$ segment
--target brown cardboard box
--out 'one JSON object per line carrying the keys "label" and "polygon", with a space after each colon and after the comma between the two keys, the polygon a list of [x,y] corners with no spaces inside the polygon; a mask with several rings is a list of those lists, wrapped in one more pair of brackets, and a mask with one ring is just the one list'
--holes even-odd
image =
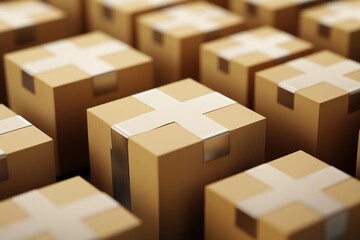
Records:
{"label": "brown cardboard box", "polygon": [[205,229],[206,240],[216,240],[220,239],[229,240],[276,240],[329,239],[357,240],[360,235],[360,230],[358,224],[360,220],[360,182],[350,176],[302,151],[298,151],[269,163],[261,165],[247,171],[206,186]]}
{"label": "brown cardboard box", "polygon": [[36,190],[31,191],[0,202],[0,238],[3,239],[67,239],[111,239],[134,240],[144,239],[141,234],[141,222],[109,196],[99,191],[80,177],[76,177]]}
{"label": "brown cardboard box", "polygon": [[158,88],[92,108],[88,110],[88,124],[91,172],[91,179],[95,185],[113,195],[143,221],[148,239],[202,239],[203,229],[203,214],[204,186],[210,183],[262,163],[264,155],[265,118],[230,99],[214,91],[191,79],[187,79]]}
{"label": "brown cardboard box", "polygon": [[66,22],[69,35],[72,36],[80,34],[85,32],[86,28],[86,23],[85,19],[86,13],[85,9],[87,4],[88,0],[43,0],[46,2],[62,10],[66,13],[67,17]]}
{"label": "brown cardboard box", "polygon": [[360,41],[360,1],[349,1],[339,1],[328,3],[302,11],[300,22],[300,36],[314,43],[316,48],[321,49],[329,49],[337,53],[360,62],[360,49],[359,45]]}
{"label": "brown cardboard box", "polygon": [[138,46],[140,50],[148,54],[154,58],[155,66],[155,81],[158,86],[166,83],[170,83],[188,77],[198,79],[199,63],[199,52],[200,44],[205,41],[224,36],[240,31],[243,25],[243,18],[210,3],[200,1],[183,4],[146,14],[141,15],[138,19],[137,24]]}
{"label": "brown cardboard box", "polygon": [[0,103],[0,199],[7,198],[17,194],[53,183],[56,177],[55,166],[55,157],[53,140],[26,120],[9,109]]}
{"label": "brown cardboard box", "polygon": [[7,103],[3,61],[3,56],[5,53],[55,40],[62,38],[68,35],[65,26],[65,14],[61,11],[50,6],[42,2],[34,0],[25,0],[23,1],[12,1],[0,3],[0,37],[1,41],[0,46],[0,103]]}
{"label": "brown cardboard box", "polygon": [[54,139],[57,153],[57,175],[63,175],[83,168],[88,166],[88,159],[86,121],[86,109],[118,98],[123,97],[151,88],[153,84],[153,63],[150,57],[107,35],[99,32],[94,32],[9,54],[5,56],[10,107],[27,118]]}
{"label": "brown cardboard box", "polygon": [[101,30],[133,46],[136,46],[136,18],[141,14],[161,9],[162,8],[185,2],[190,0],[90,0],[88,5],[87,12],[88,22],[90,30]]}
{"label": "brown cardboard box", "polygon": [[356,167],[356,138],[360,125],[360,64],[354,61],[346,59],[334,53],[327,51],[323,51],[261,71],[256,74],[255,91],[255,110],[268,118],[267,137],[267,159],[271,160],[297,150],[302,149],[332,165],[354,175]]}
{"label": "brown cardboard box", "polygon": [[229,0],[229,9],[234,12],[240,14],[246,18],[246,28],[251,28],[260,26],[265,25],[270,25],[275,27],[279,29],[296,35],[298,32],[298,20],[301,9],[314,5],[325,0]]}
{"label": "brown cardboard box", "polygon": [[202,44],[201,48],[200,67],[201,82],[207,86],[233,99],[242,104],[251,108],[253,107],[255,72],[266,68],[307,54],[312,51],[312,44],[297,38],[291,35],[267,26],[243,32]]}

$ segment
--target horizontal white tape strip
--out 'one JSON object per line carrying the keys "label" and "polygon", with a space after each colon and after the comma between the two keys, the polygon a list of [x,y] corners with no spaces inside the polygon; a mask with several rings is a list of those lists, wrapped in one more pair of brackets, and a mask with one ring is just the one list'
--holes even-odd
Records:
{"label": "horizontal white tape strip", "polygon": [[160,32],[164,32],[180,27],[191,26],[197,29],[202,32],[209,32],[214,31],[219,29],[219,24],[215,21],[226,16],[227,12],[222,9],[217,7],[200,10],[197,10],[185,7],[180,6],[172,7],[163,10],[169,18],[164,21],[160,21],[154,24],[155,29]]}
{"label": "horizontal white tape strip", "polygon": [[324,82],[326,82],[343,90],[351,94],[356,93],[360,91],[360,82],[352,79],[344,75],[360,70],[360,64],[354,61],[350,60],[345,60],[335,64],[325,67],[304,58],[294,60],[285,64],[300,71],[305,73],[283,81],[279,83],[279,87],[280,87],[290,92],[294,93],[298,91],[312,86]]}
{"label": "horizontal white tape strip", "polygon": [[[327,3],[323,5],[326,9],[332,10],[331,14],[326,15],[319,18],[319,22],[324,25],[329,26],[336,25],[334,24],[340,23],[347,20],[355,20],[360,21],[360,2],[356,5],[352,4],[353,3],[349,4],[348,2],[330,2],[332,3]],[[356,2],[355,0],[354,3]]]}
{"label": "horizontal white tape strip", "polygon": [[[271,188],[271,189],[239,202],[237,206],[240,210],[246,213],[255,219],[258,219],[270,213],[280,209],[292,203],[301,203],[315,211],[325,218],[325,221],[331,221],[325,225],[325,234],[330,240],[340,236],[346,232],[346,221],[347,217],[343,217],[346,209],[342,204],[321,191],[347,180],[350,179],[350,176],[333,167],[327,167],[304,177],[299,179],[295,179],[268,164],[263,164],[245,172],[247,174]],[[335,218],[339,225],[334,229],[331,223]]]}
{"label": "horizontal white tape strip", "polygon": [[16,239],[27,239],[41,234],[48,233],[56,239],[62,239],[66,240],[71,239],[97,239],[96,233],[87,226],[83,221],[87,218],[92,217],[110,210],[114,209],[119,205],[111,198],[103,193],[97,193],[70,203],[59,206],[58,207],[38,191],[34,190],[14,197],[11,199],[18,207],[28,215],[28,217],[22,220],[17,221],[11,224],[0,227],[0,238],[9,240]]}
{"label": "horizontal white tape strip", "polygon": [[116,40],[111,40],[88,47],[81,48],[67,40],[62,40],[43,45],[43,48],[47,51],[53,54],[53,56],[30,62],[22,65],[22,69],[30,75],[34,76],[41,73],[61,68],[67,66],[72,65],[77,67],[93,77],[109,72],[114,71],[114,67],[100,58],[109,55],[125,51],[131,49],[128,45]]}
{"label": "horizontal white tape strip", "polygon": [[236,57],[254,52],[259,52],[269,56],[275,59],[283,57],[289,55],[290,53],[288,50],[278,45],[287,43],[292,41],[296,38],[288,34],[284,33],[279,33],[273,34],[269,36],[263,37],[259,37],[253,34],[249,33],[238,33],[240,34],[233,35],[229,37],[231,39],[240,45],[230,47],[223,49],[218,52],[219,57],[223,58],[227,60],[230,60]]}
{"label": "horizontal white tape strip", "polygon": [[32,124],[22,117],[18,115],[15,116],[0,120],[0,135],[3,134],[23,128],[30,126],[32,126]]}
{"label": "horizontal white tape strip", "polygon": [[47,5],[45,3],[33,1],[31,4],[19,4],[15,7],[12,5],[4,4],[0,4],[0,21],[4,22],[12,27],[16,29],[29,26],[34,24],[33,19],[33,17],[42,15],[43,14],[50,11],[51,8]]}
{"label": "horizontal white tape strip", "polygon": [[137,4],[147,4],[151,6],[158,7],[164,6],[169,4],[174,3],[174,0],[103,0],[103,5],[111,7],[122,6],[127,6]]}
{"label": "horizontal white tape strip", "polygon": [[113,129],[117,131],[126,137],[128,137],[155,129],[164,125],[175,122],[195,135],[202,139],[207,139],[218,135],[227,132],[228,129],[204,115],[205,113],[219,109],[236,103],[236,102],[216,92],[210,93],[184,102],[180,102],[161,91],[157,89],[153,89],[132,96],[155,110],[128,120],[113,125]]}

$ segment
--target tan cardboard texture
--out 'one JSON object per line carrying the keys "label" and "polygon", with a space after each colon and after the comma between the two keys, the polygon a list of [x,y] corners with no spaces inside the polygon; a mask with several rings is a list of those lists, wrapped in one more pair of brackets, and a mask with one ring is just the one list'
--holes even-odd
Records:
{"label": "tan cardboard texture", "polygon": [[123,43],[101,32],[94,32],[17,52],[6,55],[6,64],[9,94],[9,103],[12,109],[23,115],[54,139],[57,153],[57,175],[63,175],[83,168],[88,166],[87,134],[86,129],[86,109],[116,99],[149,89],[153,86],[153,67],[151,58]]}
{"label": "tan cardboard texture", "polygon": [[100,30],[105,32],[133,46],[136,46],[137,39],[136,32],[136,18],[141,14],[149,12],[181,3],[186,2],[190,0],[116,0],[90,0],[87,7],[87,13],[89,28],[91,30]]}
{"label": "tan cardboard texture", "polygon": [[359,130],[358,144],[357,159],[357,168],[356,175],[359,180],[360,178],[360,132]]}
{"label": "tan cardboard texture", "polygon": [[68,32],[70,36],[74,36],[85,32],[86,28],[86,20],[85,22],[86,13],[85,9],[87,4],[88,4],[88,0],[43,0],[46,2],[62,10],[66,13],[67,17],[66,21]]}
{"label": "tan cardboard texture", "polygon": [[360,234],[358,223],[360,219],[360,181],[302,151],[298,151],[291,154],[212,184],[206,186],[205,215],[205,240],[212,240],[222,239],[231,240],[257,240],[330,239],[357,240]]}
{"label": "tan cardboard texture", "polygon": [[268,26],[245,31],[203,44],[201,47],[200,68],[201,82],[205,85],[227,96],[248,107],[253,108],[255,72],[308,54],[312,51],[312,44],[295,37],[291,35]]}
{"label": "tan cardboard texture", "polygon": [[203,215],[204,185],[242,171],[263,162],[265,130],[265,118],[220,94],[191,79],[186,79],[99,106],[88,109],[88,124],[91,172],[91,177],[94,184],[123,202],[136,215],[143,221],[145,231],[149,239],[201,239],[203,234]]}
{"label": "tan cardboard texture", "polygon": [[324,4],[304,10],[301,14],[300,19],[300,36],[314,43],[315,47],[318,49],[328,49],[344,56],[360,62],[360,50],[359,46],[360,38],[360,1],[343,1],[338,1]]}
{"label": "tan cardboard texture", "polygon": [[155,82],[157,86],[176,81],[181,79],[190,77],[195,79],[199,79],[199,52],[200,44],[206,41],[225,36],[242,30],[244,19],[239,16],[208,2],[202,1],[186,3],[142,15],[138,18],[137,23],[138,48],[154,58],[155,68]]}
{"label": "tan cardboard texture", "polygon": [[1,38],[0,50],[0,103],[7,103],[5,79],[4,74],[4,67],[3,55],[6,53],[28,47],[59,39],[67,36],[67,32],[65,24],[66,18],[65,13],[55,8],[40,1],[32,0],[26,0],[22,1],[16,1],[0,2],[0,40]]}
{"label": "tan cardboard texture", "polygon": [[305,57],[290,61],[281,65],[257,72],[255,86],[255,110],[268,118],[267,139],[267,159],[271,160],[297,150],[303,150],[344,171],[355,175],[357,136],[360,125],[360,64],[328,51],[322,51]]}
{"label": "tan cardboard texture", "polygon": [[246,27],[247,29],[265,25],[270,25],[275,27],[279,29],[296,35],[298,32],[298,22],[299,14],[302,9],[320,3],[326,0],[229,0],[229,9],[234,12],[240,14],[246,18]]}
{"label": "tan cardboard texture", "polygon": [[25,193],[0,202],[0,238],[3,239],[68,239],[114,239],[135,240],[144,239],[141,232],[141,222],[113,199],[104,193],[100,192],[86,181],[80,177],[76,177],[36,190],[30,191]]}
{"label": "tan cardboard texture", "polygon": [[4,199],[20,193],[50,184],[56,181],[54,146],[52,139],[35,127],[29,122],[9,109],[4,105],[0,104],[0,199]]}

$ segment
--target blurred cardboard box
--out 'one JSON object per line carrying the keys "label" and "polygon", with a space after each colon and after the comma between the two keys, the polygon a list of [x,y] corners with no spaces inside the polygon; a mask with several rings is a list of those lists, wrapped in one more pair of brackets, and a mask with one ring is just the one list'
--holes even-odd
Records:
{"label": "blurred cardboard box", "polygon": [[153,63],[150,57],[111,37],[100,32],[93,32],[87,34],[8,54],[5,56],[9,101],[10,107],[31,121],[42,130],[54,139],[57,156],[57,174],[60,176],[88,167],[88,152],[86,122],[86,109],[116,99],[130,95],[153,87]]}
{"label": "blurred cardboard box", "polygon": [[0,199],[8,198],[14,195],[53,183],[56,179],[55,162],[55,156],[53,140],[34,126],[29,122],[0,103]]}
{"label": "blurred cardboard box", "polygon": [[357,135],[360,128],[360,64],[354,61],[349,60],[329,51],[322,51],[305,57],[290,61],[281,65],[257,72],[255,87],[255,110],[266,117],[268,121],[267,134],[267,159],[271,160],[301,149],[346,172],[354,175],[356,167]]}
{"label": "blurred cardboard box", "polygon": [[76,177],[36,190],[30,191],[25,193],[0,202],[0,238],[5,239],[117,239],[134,240],[143,239],[141,233],[141,222],[109,196],[99,191],[80,177]]}
{"label": "blurred cardboard box", "polygon": [[206,43],[201,45],[200,70],[201,82],[207,86],[227,96],[248,107],[253,108],[254,96],[254,89],[255,73],[260,70],[309,54],[312,50],[312,44],[279,30],[266,26],[247,31],[242,32]]}
{"label": "blurred cardboard box", "polygon": [[328,49],[344,56],[360,62],[360,1],[338,1],[320,5],[303,11],[300,20],[300,36],[314,43],[315,47],[318,49]]}
{"label": "blurred cardboard box", "polygon": [[0,48],[0,103],[7,103],[5,79],[4,74],[4,68],[3,55],[9,52],[59,39],[67,36],[67,32],[65,24],[66,18],[65,13],[51,6],[40,1],[32,0],[25,0],[21,1],[16,1],[0,2],[0,37],[1,41]]}
{"label": "blurred cardboard box", "polygon": [[199,79],[199,56],[201,43],[231,34],[240,31],[243,25],[243,18],[222,8],[210,3],[199,1],[179,5],[150,13],[144,14],[139,17],[137,24],[138,48],[154,58],[155,68],[155,82],[157,86],[176,81],[181,79],[190,77],[194,79]]}
{"label": "blurred cardboard box", "polygon": [[360,219],[359,209],[360,205],[360,182],[336,168],[332,167],[304,152],[299,151],[286,156],[217,182],[206,187],[206,220],[205,230],[206,240],[229,239],[237,240],[300,239],[357,239],[360,234],[358,223]]}

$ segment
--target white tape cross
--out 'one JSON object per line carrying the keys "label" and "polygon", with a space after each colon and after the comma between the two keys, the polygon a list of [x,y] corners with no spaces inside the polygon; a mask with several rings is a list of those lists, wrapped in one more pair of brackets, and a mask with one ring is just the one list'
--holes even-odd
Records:
{"label": "white tape cross", "polygon": [[[280,0],[246,0],[247,2],[255,5],[259,5],[261,4],[275,2]],[[306,3],[316,1],[314,0],[288,0],[289,2],[291,1],[297,4],[304,4]]]}
{"label": "white tape cross", "polygon": [[349,20],[356,20],[360,22],[360,4],[359,4],[355,7],[354,5],[346,4],[346,2],[331,2],[333,3],[328,3],[324,5],[328,9],[332,10],[331,14],[324,16],[323,16],[319,19],[320,23],[326,26],[331,26],[344,21]]}
{"label": "white tape cross", "polygon": [[12,7],[8,6],[5,4],[0,4],[0,21],[2,21],[14,28],[16,29],[33,25],[33,22],[32,17],[38,15],[38,16],[47,12],[50,10],[50,7],[45,4],[41,2],[34,2],[30,5],[28,4],[20,5],[16,7]]}
{"label": "white tape cross", "polygon": [[112,128],[127,138],[134,135],[149,131],[167,124],[175,122],[195,135],[202,139],[207,139],[229,131],[228,129],[207,117],[202,114],[216,110],[236,103],[236,102],[216,92],[210,93],[184,102],[180,102],[161,91],[157,89],[147,91],[132,96],[154,109],[154,111],[140,115],[140,116],[115,124]]}
{"label": "white tape cross", "polygon": [[32,124],[22,117],[18,115],[15,116],[0,120],[0,135],[3,134],[23,128],[30,126],[32,126]]}
{"label": "white tape cross", "polygon": [[89,228],[83,221],[85,219],[116,208],[118,205],[115,201],[105,194],[101,193],[94,194],[85,198],[61,206],[57,206],[42,195],[39,191],[34,190],[12,198],[12,201],[16,203],[29,217],[6,226],[0,228],[0,239],[19,239],[30,238],[40,234],[49,233],[56,239],[62,239],[66,240],[71,239],[96,239],[97,237],[94,231]]}
{"label": "white tape cross", "polygon": [[127,6],[137,4],[147,4],[151,6],[158,7],[162,6],[167,5],[174,2],[173,0],[104,0],[103,3],[103,5],[110,7],[123,6]]}
{"label": "white tape cross", "polygon": [[354,61],[350,60],[345,60],[335,64],[325,67],[322,66],[304,58],[294,60],[285,64],[291,67],[303,72],[304,74],[285,80],[279,83],[279,87],[280,87],[292,93],[294,93],[298,91],[312,86],[324,82],[326,82],[343,90],[351,94],[354,94],[360,91],[360,82],[354,80],[344,75],[346,74],[360,70],[360,65]]}
{"label": "white tape cross", "polygon": [[197,10],[179,6],[176,7],[171,7],[163,10],[169,18],[167,20],[155,23],[154,27],[157,31],[161,32],[165,32],[179,27],[190,26],[194,27],[200,31],[205,33],[217,30],[219,29],[219,24],[215,20],[223,18],[227,15],[226,11],[216,7],[202,10]]}
{"label": "white tape cross", "polygon": [[293,41],[294,37],[288,34],[282,33],[278,33],[265,37],[258,37],[253,34],[249,33],[242,33],[233,35],[229,38],[240,45],[227,48],[222,50],[218,52],[219,57],[224,58],[222,59],[230,60],[236,57],[250,53],[255,52],[260,52],[265,54],[275,59],[283,57],[289,55],[289,51],[279,45]]}
{"label": "white tape cross", "polygon": [[61,40],[53,43],[43,45],[43,48],[47,51],[53,54],[53,56],[27,63],[22,66],[23,70],[33,77],[37,74],[53,70],[71,65],[74,65],[88,74],[93,77],[96,76],[114,71],[114,67],[100,58],[130,49],[129,46],[119,41],[113,40],[108,41],[88,47],[82,48],[79,47],[67,40]]}
{"label": "white tape cross", "polygon": [[271,189],[242,201],[237,204],[237,208],[254,218],[258,219],[265,215],[275,211],[292,203],[299,202],[319,213],[322,216],[326,218],[325,229],[325,239],[333,239],[342,235],[346,232],[347,216],[343,205],[321,191],[326,189],[342,182],[350,178],[350,176],[333,167],[327,167],[316,172],[299,179],[295,179],[268,164],[263,164],[245,172],[247,174],[272,188]]}

